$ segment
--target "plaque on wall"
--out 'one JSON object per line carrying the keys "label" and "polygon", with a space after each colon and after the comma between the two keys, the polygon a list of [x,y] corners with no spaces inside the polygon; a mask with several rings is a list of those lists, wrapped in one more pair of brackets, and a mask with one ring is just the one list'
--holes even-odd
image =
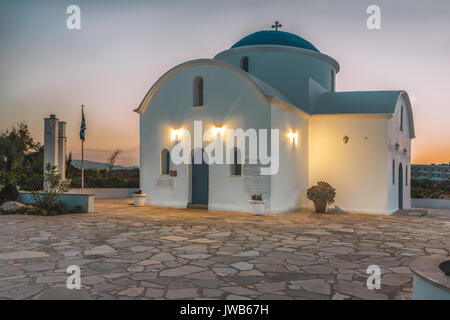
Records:
{"label": "plaque on wall", "polygon": [[267,194],[268,190],[270,176],[261,175],[261,164],[248,164],[243,164],[244,184],[244,189],[246,193],[250,195],[259,193],[263,194]]}
{"label": "plaque on wall", "polygon": [[175,190],[175,179],[172,178],[167,176],[161,176],[156,179],[155,188],[157,190]]}
{"label": "plaque on wall", "polygon": [[175,170],[171,170],[169,173],[170,177],[177,177],[177,171]]}

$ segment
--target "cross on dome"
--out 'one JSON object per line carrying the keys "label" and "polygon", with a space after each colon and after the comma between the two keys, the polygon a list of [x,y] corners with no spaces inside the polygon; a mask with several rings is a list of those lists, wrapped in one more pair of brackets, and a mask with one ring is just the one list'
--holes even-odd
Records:
{"label": "cross on dome", "polygon": [[278,21],[274,21],[276,22],[270,27],[276,30],[274,31],[278,31],[279,30],[277,29],[282,27],[282,23],[281,25]]}

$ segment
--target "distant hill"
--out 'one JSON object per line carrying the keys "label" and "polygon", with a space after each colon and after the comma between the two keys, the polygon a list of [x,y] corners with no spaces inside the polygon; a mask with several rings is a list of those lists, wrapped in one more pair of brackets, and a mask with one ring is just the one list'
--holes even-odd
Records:
{"label": "distant hill", "polygon": [[[86,160],[84,160],[84,168],[87,169],[107,169],[109,164],[105,163],[97,162]],[[138,166],[134,166],[126,167],[118,165],[117,165],[113,167],[113,170],[122,170],[139,168]],[[77,168],[81,169],[81,160],[75,159],[72,160],[72,165]]]}

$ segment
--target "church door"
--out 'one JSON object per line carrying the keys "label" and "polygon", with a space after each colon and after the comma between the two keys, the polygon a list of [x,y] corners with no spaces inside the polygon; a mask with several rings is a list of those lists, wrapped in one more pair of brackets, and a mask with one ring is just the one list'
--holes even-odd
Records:
{"label": "church door", "polygon": [[195,151],[195,153],[201,153],[202,157],[202,164],[194,164],[194,152],[192,158],[192,196],[191,203],[193,204],[208,205],[209,185],[209,168],[208,164],[204,160],[204,149]]}
{"label": "church door", "polygon": [[403,209],[403,172],[402,165],[400,162],[398,173],[399,174],[398,179],[398,199],[399,209]]}

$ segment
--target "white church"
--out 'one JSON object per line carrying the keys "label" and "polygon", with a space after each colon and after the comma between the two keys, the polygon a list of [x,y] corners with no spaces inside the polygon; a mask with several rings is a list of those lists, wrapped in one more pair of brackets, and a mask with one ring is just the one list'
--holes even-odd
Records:
{"label": "white church", "polygon": [[[148,195],[146,204],[182,208],[199,206],[213,210],[249,212],[248,201],[252,194],[261,193],[266,203],[266,212],[278,213],[313,207],[312,202],[306,199],[306,189],[320,181],[326,181],[336,188],[335,204],[339,210],[358,213],[391,214],[400,208],[410,208],[410,171],[411,141],[415,136],[410,99],[405,91],[335,91],[336,76],[340,68],[338,62],[329,56],[320,52],[313,44],[295,34],[279,31],[277,26],[276,30],[254,32],[213,58],[188,61],[169,70],[151,87],[136,111],[140,116],[140,180],[142,191]],[[234,149],[233,164],[210,164],[204,160],[200,163],[174,164],[171,155],[172,149],[180,140],[194,138],[194,121],[202,121],[203,130],[229,128],[279,130],[279,166],[275,175],[261,175],[259,168],[262,164],[240,163],[236,160],[241,149]],[[209,142],[205,141],[201,147],[192,148],[189,158],[200,152],[200,158]]]}

